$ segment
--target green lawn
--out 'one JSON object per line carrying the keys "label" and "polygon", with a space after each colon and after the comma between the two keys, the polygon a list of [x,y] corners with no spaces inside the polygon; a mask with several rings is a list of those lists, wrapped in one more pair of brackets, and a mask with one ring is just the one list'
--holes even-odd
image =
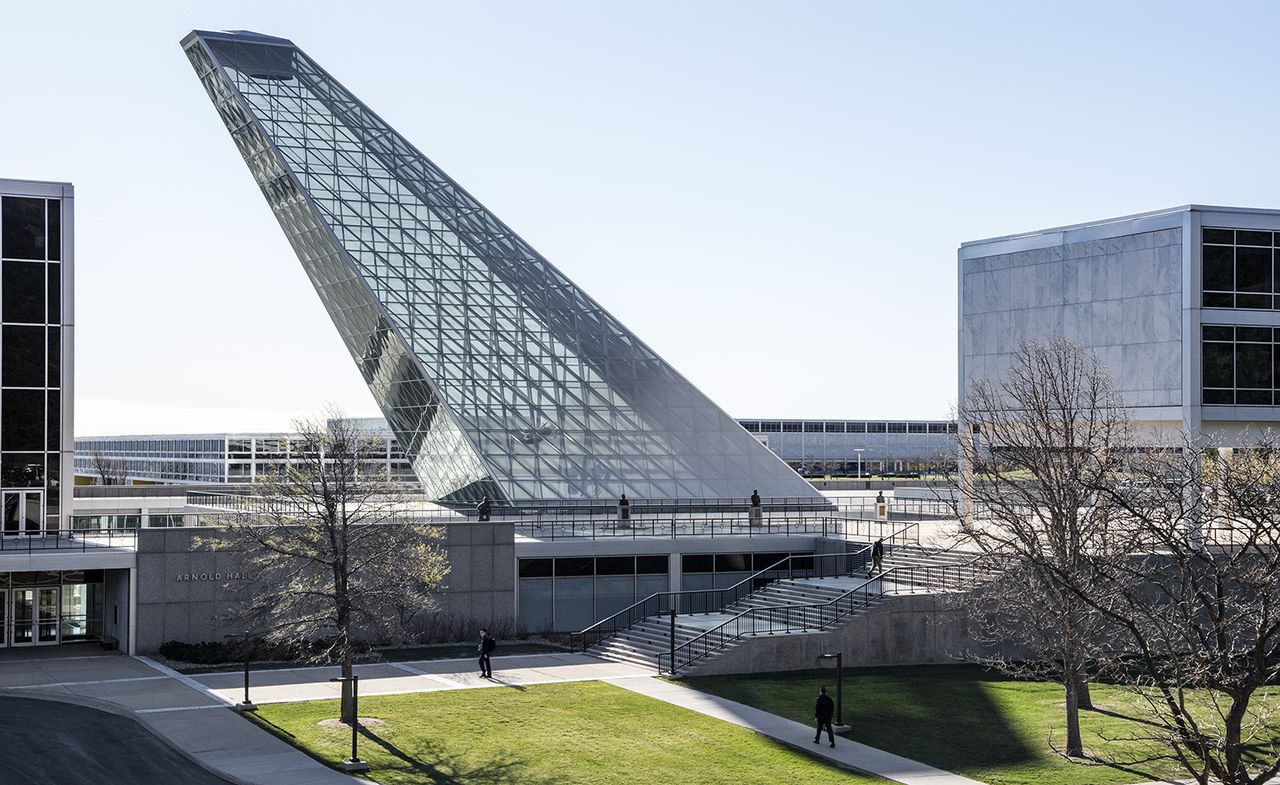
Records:
{"label": "green lawn", "polygon": [[[400,662],[474,658],[478,657],[475,643],[407,647],[379,650],[360,655],[356,664],[366,664],[382,662]],[[502,642],[494,656],[553,653],[567,653],[567,648],[543,643],[514,643]],[[242,668],[244,663],[230,662],[211,665],[192,665],[174,667],[179,673],[194,675],[225,672]],[[293,661],[265,661],[251,663],[252,670],[269,670],[301,667],[312,663]]]}
{"label": "green lawn", "polygon": [[[1102,734],[1110,738],[1142,735],[1144,727],[1132,718],[1138,716],[1133,696],[1114,688],[1094,685],[1091,690],[1095,705],[1104,710],[1081,712],[1085,750],[1113,764],[1073,763],[1055,754],[1051,745],[1061,748],[1065,740],[1062,687],[1048,683],[1013,681],[972,665],[852,669],[845,672],[844,720],[852,726],[849,738],[995,785],[1108,785],[1149,781],[1181,773],[1169,762],[1121,764],[1143,758],[1152,748],[1150,741],[1104,741]],[[693,677],[682,680],[685,685],[809,723],[818,687],[828,685],[834,698],[834,669],[749,676]]]}
{"label": "green lawn", "polygon": [[[386,785],[433,783],[455,785],[613,785],[699,783],[741,785],[786,783],[864,785],[888,785],[885,780],[845,772],[778,745],[750,731],[597,681],[512,688],[457,690],[360,699],[360,716],[383,719],[384,723],[363,728],[359,754],[372,765],[371,778]],[[262,705],[255,720],[325,762],[333,763],[349,755],[350,729],[319,726],[319,721],[337,716],[337,701]]]}

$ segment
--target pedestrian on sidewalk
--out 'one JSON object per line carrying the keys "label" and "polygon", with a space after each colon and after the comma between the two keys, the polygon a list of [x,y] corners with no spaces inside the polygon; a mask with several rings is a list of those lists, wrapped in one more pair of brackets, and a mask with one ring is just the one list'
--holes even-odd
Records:
{"label": "pedestrian on sidewalk", "polygon": [[480,676],[484,678],[492,678],[491,659],[491,655],[496,647],[496,641],[485,629],[481,629],[478,647],[479,655],[479,663],[481,671]]}
{"label": "pedestrian on sidewalk", "polygon": [[882,563],[884,551],[883,546],[883,540],[882,538],[873,543],[871,556],[872,558],[872,565],[871,572],[869,572],[868,577],[872,574],[880,571]]}
{"label": "pedestrian on sidewalk", "polygon": [[828,734],[831,748],[835,748],[834,735],[832,721],[835,707],[834,702],[827,694],[827,688],[822,686],[815,705],[815,717],[817,724],[814,744],[820,743],[820,738],[824,728]]}

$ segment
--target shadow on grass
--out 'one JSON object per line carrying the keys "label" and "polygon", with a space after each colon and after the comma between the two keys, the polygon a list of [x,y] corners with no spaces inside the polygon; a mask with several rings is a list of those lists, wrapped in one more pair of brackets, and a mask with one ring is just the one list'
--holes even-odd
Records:
{"label": "shadow on grass", "polygon": [[428,740],[419,741],[420,753],[417,757],[406,752],[366,727],[361,727],[359,733],[413,770],[424,775],[435,785],[539,785],[553,785],[560,780],[543,777],[537,777],[529,772],[525,761],[509,754],[494,757],[479,765],[471,765],[445,754],[439,746]]}
{"label": "shadow on grass", "polygon": [[[852,669],[845,672],[843,703],[845,721],[852,726],[847,738],[947,770],[959,772],[1046,765],[1055,760],[1067,764],[1069,760],[1034,742],[1036,731],[993,697],[1003,684],[1015,685],[1015,681],[978,666],[955,665]],[[816,670],[727,677],[690,677],[684,681],[688,686],[778,714],[812,727],[813,704],[819,687],[825,686],[835,696],[835,672]],[[1091,759],[1074,761],[1079,764],[1104,766],[1137,775],[1136,779],[1154,779],[1129,763]],[[1134,719],[1102,710],[1097,712],[1126,720]],[[1033,723],[1039,710],[1029,708]]]}

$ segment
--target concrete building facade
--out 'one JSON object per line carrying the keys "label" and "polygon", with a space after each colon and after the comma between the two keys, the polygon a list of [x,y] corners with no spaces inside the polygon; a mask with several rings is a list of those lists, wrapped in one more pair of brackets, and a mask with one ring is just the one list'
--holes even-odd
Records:
{"label": "concrete building facade", "polygon": [[1136,422],[1162,430],[1238,437],[1247,430],[1270,426],[1280,419],[1275,328],[1279,328],[1280,256],[1280,211],[1190,205],[1160,211],[966,243],[959,248],[959,388],[961,396],[975,380],[999,378],[1008,368],[1011,354],[1022,340],[1065,337],[1097,353]]}

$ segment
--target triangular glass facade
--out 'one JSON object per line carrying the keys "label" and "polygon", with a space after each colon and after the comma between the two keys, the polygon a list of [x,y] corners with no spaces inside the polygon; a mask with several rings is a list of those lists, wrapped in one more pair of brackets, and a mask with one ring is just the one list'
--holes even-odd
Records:
{"label": "triangular glass facade", "polygon": [[288,40],[245,32],[195,32],[183,40],[183,47],[429,494],[446,502],[473,503],[486,494],[500,504],[632,498],[653,500],[744,498],[757,488],[762,496],[818,499],[816,491]]}

